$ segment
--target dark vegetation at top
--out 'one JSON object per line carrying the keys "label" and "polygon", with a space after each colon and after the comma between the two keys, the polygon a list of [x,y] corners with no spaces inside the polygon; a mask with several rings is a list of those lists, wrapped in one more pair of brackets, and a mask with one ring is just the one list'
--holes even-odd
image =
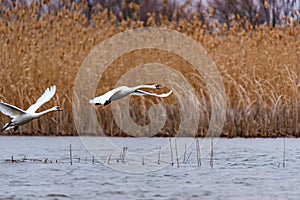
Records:
{"label": "dark vegetation at top", "polygon": [[[178,24],[182,19],[189,21],[193,21],[196,17],[202,24],[211,23],[216,20],[219,24],[226,24],[229,28],[233,22],[242,22],[244,27],[248,24],[254,27],[264,25],[273,27],[277,25],[285,25],[292,17],[298,25],[299,21],[298,13],[299,9],[296,0],[205,0],[187,0],[183,1],[169,0],[96,0],[40,0],[34,2],[37,6],[38,20],[43,16],[52,13],[56,14],[63,9],[67,9],[71,12],[79,10],[81,14],[86,16],[91,26],[93,23],[92,17],[102,11],[107,10],[109,16],[116,16],[118,22],[129,19],[134,20],[143,21],[146,27],[150,17],[154,18],[156,24],[160,25],[162,17],[166,18],[170,21],[177,21]],[[0,17],[6,19],[6,13],[12,11],[16,7],[24,9],[33,5],[29,0],[19,0],[15,1],[9,0],[2,0],[0,3]]]}

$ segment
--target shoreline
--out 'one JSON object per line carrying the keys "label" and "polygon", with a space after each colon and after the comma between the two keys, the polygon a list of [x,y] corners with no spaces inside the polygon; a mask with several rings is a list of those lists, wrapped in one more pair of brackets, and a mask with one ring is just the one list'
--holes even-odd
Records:
{"label": "shoreline", "polygon": [[[197,138],[197,137],[185,136],[164,136],[166,135],[160,136],[155,136],[151,137],[145,136],[140,136],[136,137],[125,135],[108,136],[94,135],[93,134],[89,135],[72,135],[70,134],[66,135],[60,134],[56,135],[50,134],[41,134],[37,135],[33,134],[0,134],[0,136],[8,137],[12,136],[23,137],[100,137],[119,138],[169,138],[167,137],[174,138]],[[249,137],[238,136],[232,137],[220,136],[218,137],[212,137],[215,138],[221,138],[230,139],[241,138],[248,139],[263,138],[267,139],[268,138],[274,139],[279,138],[300,138],[300,137],[292,136],[277,136],[267,137],[259,136],[253,137],[249,136]],[[212,138],[208,136],[207,137],[201,136],[202,137],[198,137],[198,138],[202,139],[203,138]]]}

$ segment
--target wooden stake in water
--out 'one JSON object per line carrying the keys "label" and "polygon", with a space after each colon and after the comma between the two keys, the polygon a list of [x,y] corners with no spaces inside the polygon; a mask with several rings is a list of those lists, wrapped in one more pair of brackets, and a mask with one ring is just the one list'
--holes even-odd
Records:
{"label": "wooden stake in water", "polygon": [[210,163],[211,168],[213,168],[213,135],[211,138],[211,150]]}
{"label": "wooden stake in water", "polygon": [[107,164],[109,165],[110,163],[111,157],[111,153],[108,158]]}
{"label": "wooden stake in water", "polygon": [[187,163],[192,153],[193,152],[190,152],[186,160],[186,164]]}
{"label": "wooden stake in water", "polygon": [[70,162],[72,166],[72,148],[71,144],[69,145],[70,151]]}
{"label": "wooden stake in water", "polygon": [[185,144],[185,148],[183,160],[183,163],[186,163],[186,142]]}
{"label": "wooden stake in water", "polygon": [[171,165],[173,166],[174,165],[173,158],[173,154],[172,147],[171,138],[169,137],[170,148],[171,156]]}
{"label": "wooden stake in water", "polygon": [[283,148],[283,169],[285,166],[285,154],[286,150],[285,143],[285,136],[283,139],[284,150]]}
{"label": "wooden stake in water", "polygon": [[142,165],[144,165],[145,164],[144,159],[144,157],[142,157]]}
{"label": "wooden stake in water", "polygon": [[158,162],[156,163],[160,164],[160,159],[161,147],[159,147],[158,160]]}
{"label": "wooden stake in water", "polygon": [[124,163],[125,161],[125,157],[127,149],[126,145],[124,148],[123,146],[123,149],[121,161]]}
{"label": "wooden stake in water", "polygon": [[175,139],[175,151],[176,155],[177,167],[179,167],[179,161],[178,154],[177,145],[176,136]]}
{"label": "wooden stake in water", "polygon": [[199,141],[198,137],[196,137],[196,145],[197,159],[197,165],[200,166],[201,166],[201,153]]}

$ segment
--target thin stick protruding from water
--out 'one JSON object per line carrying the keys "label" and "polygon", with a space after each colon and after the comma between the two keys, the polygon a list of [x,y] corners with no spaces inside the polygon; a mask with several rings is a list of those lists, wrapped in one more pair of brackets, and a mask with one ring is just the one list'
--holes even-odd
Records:
{"label": "thin stick protruding from water", "polygon": [[111,153],[108,158],[107,164],[109,165],[110,163],[111,157]]}
{"label": "thin stick protruding from water", "polygon": [[185,144],[185,148],[184,152],[183,163],[187,162],[186,161],[186,142]]}
{"label": "thin stick protruding from water", "polygon": [[179,161],[178,154],[177,145],[176,136],[175,139],[175,151],[176,155],[177,167],[179,167]]}
{"label": "thin stick protruding from water", "polygon": [[211,138],[211,150],[210,163],[211,168],[213,168],[213,153],[214,155],[213,148],[213,135]]}
{"label": "thin stick protruding from water", "polygon": [[124,148],[123,146],[122,156],[121,160],[124,164],[125,160],[125,157],[127,149],[126,145]]}
{"label": "thin stick protruding from water", "polygon": [[160,164],[160,159],[161,147],[159,147],[158,160],[158,162],[156,163]]}
{"label": "thin stick protruding from water", "polygon": [[201,166],[201,152],[200,148],[199,139],[200,138],[196,137],[196,144],[197,158],[197,165],[200,166]]}
{"label": "thin stick protruding from water", "polygon": [[283,169],[285,166],[285,157],[286,149],[285,140],[285,136],[283,139],[283,146],[284,144],[283,153]]}
{"label": "thin stick protruding from water", "polygon": [[173,153],[172,148],[171,137],[169,137],[170,150],[171,156],[171,165],[173,166],[174,165],[173,158]]}
{"label": "thin stick protruding from water", "polygon": [[70,151],[70,163],[72,166],[72,147],[70,143],[69,147]]}
{"label": "thin stick protruding from water", "polygon": [[193,152],[190,152],[185,162],[186,163],[187,163],[192,153]]}

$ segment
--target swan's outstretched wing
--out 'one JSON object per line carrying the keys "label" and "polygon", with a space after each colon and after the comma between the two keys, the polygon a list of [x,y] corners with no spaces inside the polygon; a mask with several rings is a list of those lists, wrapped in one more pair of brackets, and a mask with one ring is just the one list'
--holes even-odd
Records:
{"label": "swan's outstretched wing", "polygon": [[110,100],[110,98],[114,95],[115,91],[115,89],[114,89],[110,91],[109,91],[106,93],[100,96],[94,98],[89,101],[89,103],[94,104],[105,104],[105,102]]}
{"label": "swan's outstretched wing", "polygon": [[168,97],[171,93],[172,95],[172,90],[171,90],[167,93],[160,94],[152,93],[141,90],[136,90],[136,91],[131,94],[134,95],[138,95],[140,96],[145,95],[149,95],[159,97]]}
{"label": "swan's outstretched wing", "polygon": [[0,111],[4,114],[10,116],[12,118],[14,118],[18,116],[26,113],[25,111],[15,106],[2,102],[0,102]]}
{"label": "swan's outstretched wing", "polygon": [[56,91],[56,86],[54,85],[55,86],[51,86],[51,87],[46,89],[42,96],[37,100],[35,104],[31,105],[26,111],[27,112],[34,112],[41,106],[45,103],[49,101],[54,95]]}

